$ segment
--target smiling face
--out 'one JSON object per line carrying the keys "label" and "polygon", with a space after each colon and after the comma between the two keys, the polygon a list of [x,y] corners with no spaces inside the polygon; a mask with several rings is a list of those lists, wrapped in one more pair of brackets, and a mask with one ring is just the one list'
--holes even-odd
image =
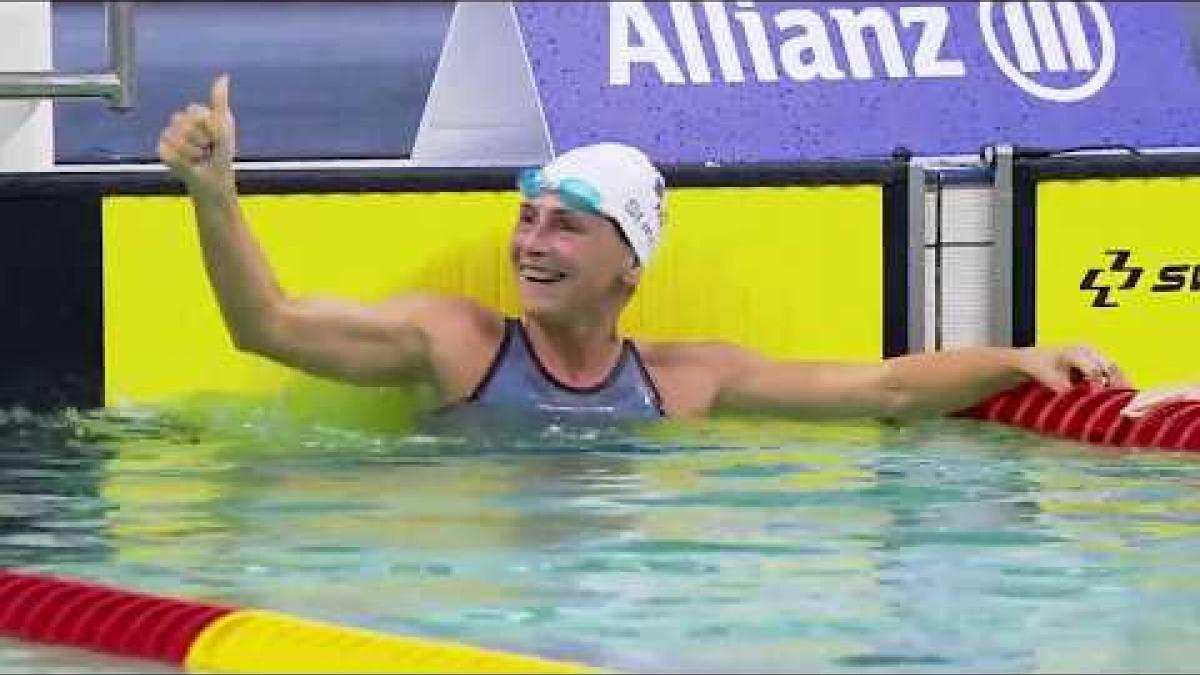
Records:
{"label": "smiling face", "polygon": [[518,222],[512,236],[510,254],[516,272],[521,303],[526,314],[552,320],[569,321],[574,317],[591,317],[599,313],[618,313],[628,300],[640,277],[640,268],[632,251],[619,234],[616,225],[604,217],[566,208],[555,192],[547,191],[535,198],[521,202]]}

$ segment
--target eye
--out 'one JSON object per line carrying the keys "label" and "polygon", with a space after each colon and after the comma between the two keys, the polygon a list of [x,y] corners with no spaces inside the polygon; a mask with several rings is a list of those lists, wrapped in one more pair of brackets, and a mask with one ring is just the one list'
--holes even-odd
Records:
{"label": "eye", "polygon": [[586,232],[585,226],[572,217],[560,217],[555,219],[557,228],[562,231],[574,234],[580,234]]}

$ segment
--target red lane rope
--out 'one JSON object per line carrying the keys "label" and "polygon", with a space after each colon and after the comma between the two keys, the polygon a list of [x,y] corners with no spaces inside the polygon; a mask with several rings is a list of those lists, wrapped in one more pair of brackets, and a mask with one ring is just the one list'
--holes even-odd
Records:
{"label": "red lane rope", "polygon": [[392,635],[319,622],[267,611],[219,607],[191,601],[127,591],[91,583],[0,569],[0,632],[29,640],[78,647],[174,664],[190,672],[235,673],[307,672],[320,673],[564,673],[599,672],[581,665],[482,649],[468,645]]}
{"label": "red lane rope", "polygon": [[88,648],[129,657],[142,658],[182,665],[192,644],[204,628],[234,609],[189,601],[130,592],[89,583],[0,569],[0,631],[33,641]]}
{"label": "red lane rope", "polygon": [[1139,447],[1171,450],[1200,451],[1200,402],[1195,401],[1167,403],[1153,408],[1138,418],[1122,417],[1120,412],[1136,394],[1135,390],[1098,388],[1086,383],[1079,384],[1060,394],[1037,383],[1029,383],[993,396],[955,415],[1023,427],[1053,436],[1089,443],[1119,447]]}

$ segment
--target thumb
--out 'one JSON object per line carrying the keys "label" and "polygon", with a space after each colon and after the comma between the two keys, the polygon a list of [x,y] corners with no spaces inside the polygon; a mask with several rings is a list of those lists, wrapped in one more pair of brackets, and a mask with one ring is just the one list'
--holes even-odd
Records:
{"label": "thumb", "polygon": [[228,74],[221,74],[214,82],[211,88],[210,96],[211,110],[220,114],[225,115],[231,113],[229,101],[229,86],[230,78]]}
{"label": "thumb", "polygon": [[212,113],[209,119],[210,131],[213,135],[215,142],[215,156],[224,161],[231,161],[235,153],[235,124],[229,101],[229,88],[230,78],[228,74],[221,74],[213,83],[210,94],[210,109]]}

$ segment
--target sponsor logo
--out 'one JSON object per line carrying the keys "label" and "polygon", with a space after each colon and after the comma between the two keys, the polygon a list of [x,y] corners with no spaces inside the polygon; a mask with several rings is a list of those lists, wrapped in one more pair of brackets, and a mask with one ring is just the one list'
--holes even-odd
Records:
{"label": "sponsor logo", "polygon": [[[696,86],[753,81],[762,83],[894,79],[968,78],[967,62],[949,51],[954,28],[949,7],[932,5],[892,7],[813,7],[808,2],[767,14],[753,2],[669,2],[670,20],[660,22],[645,2],[609,2],[609,85],[630,86],[636,76],[675,86]],[[1001,72],[1025,92],[1044,100],[1065,103],[1081,101],[1098,93],[1111,79],[1116,65],[1116,38],[1106,10],[1100,2],[980,2],[978,27],[990,55]]]}
{"label": "sponsor logo", "polygon": [[[1094,2],[981,2],[979,9],[980,30],[986,46],[997,66],[1018,87],[1037,98],[1060,103],[1078,102],[1094,95],[1110,81],[1116,65],[1116,40],[1111,22],[1102,4]],[[1080,84],[1061,84],[1064,75],[1081,74],[1087,78]],[[1005,30],[1001,30],[997,18],[1002,17]],[[1096,37],[1089,42],[1089,33]]]}
{"label": "sponsor logo", "polygon": [[1108,266],[1104,268],[1091,268],[1086,270],[1079,287],[1081,291],[1092,294],[1091,307],[1112,308],[1121,306],[1117,296],[1119,292],[1134,291],[1140,288],[1147,288],[1150,292],[1159,294],[1189,292],[1200,292],[1200,263],[1174,263],[1162,265],[1149,278],[1153,280],[1142,283],[1146,276],[1147,268],[1132,264],[1133,252],[1127,249],[1111,249],[1103,252],[1110,258]]}

